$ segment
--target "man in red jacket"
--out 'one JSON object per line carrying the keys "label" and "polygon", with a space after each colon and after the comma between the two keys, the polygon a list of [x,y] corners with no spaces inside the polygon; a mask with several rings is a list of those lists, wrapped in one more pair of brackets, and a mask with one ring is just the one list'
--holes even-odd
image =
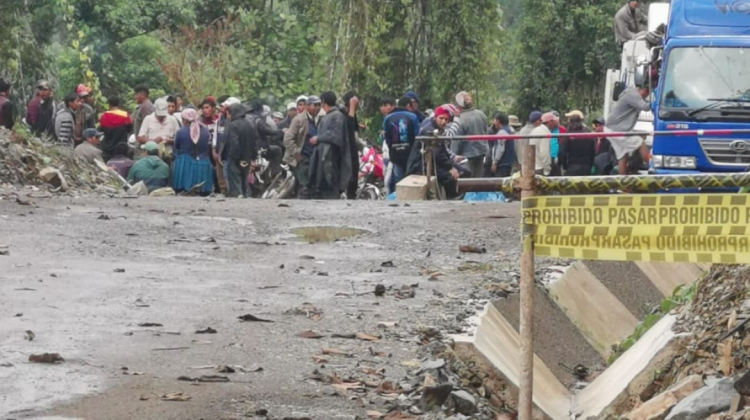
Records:
{"label": "man in red jacket", "polygon": [[108,100],[109,110],[101,115],[99,124],[100,130],[104,133],[104,137],[100,145],[103,155],[105,163],[115,156],[115,152],[118,144],[127,144],[129,134],[132,130],[133,123],[128,113],[120,108],[120,99],[116,96],[111,96]]}

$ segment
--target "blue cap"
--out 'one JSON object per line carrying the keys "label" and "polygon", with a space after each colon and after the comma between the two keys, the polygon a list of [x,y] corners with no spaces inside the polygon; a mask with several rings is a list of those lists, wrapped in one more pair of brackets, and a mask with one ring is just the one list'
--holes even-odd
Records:
{"label": "blue cap", "polygon": [[90,128],[86,128],[82,133],[82,137],[83,139],[87,139],[93,137],[100,137],[104,134],[100,132],[99,133],[96,129]]}
{"label": "blue cap", "polygon": [[414,92],[412,91],[408,91],[403,95],[406,97],[408,97],[417,102],[420,102],[418,95]]}
{"label": "blue cap", "polygon": [[532,111],[530,114],[529,118],[529,122],[532,123],[541,120],[543,114],[539,111]]}

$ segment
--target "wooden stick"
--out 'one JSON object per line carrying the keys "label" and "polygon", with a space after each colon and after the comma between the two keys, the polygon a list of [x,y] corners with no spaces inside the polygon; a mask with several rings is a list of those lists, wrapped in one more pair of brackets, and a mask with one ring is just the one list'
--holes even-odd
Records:
{"label": "wooden stick", "polygon": [[[533,341],[533,307],[534,279],[535,272],[534,267],[534,249],[532,233],[534,226],[524,224],[522,234],[522,251],[520,265],[520,332],[521,358],[520,362],[521,370],[518,412],[520,420],[532,420],[533,400],[533,360],[534,356]],[[526,148],[522,168],[522,173],[519,185],[522,189],[521,194],[522,199],[535,196],[535,146],[530,145]]]}

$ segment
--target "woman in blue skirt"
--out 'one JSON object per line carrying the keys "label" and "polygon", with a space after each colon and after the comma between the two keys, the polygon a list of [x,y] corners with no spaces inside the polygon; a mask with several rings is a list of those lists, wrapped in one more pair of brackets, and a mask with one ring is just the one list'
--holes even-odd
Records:
{"label": "woman in blue skirt", "polygon": [[209,130],[198,122],[197,112],[193,109],[185,109],[182,113],[183,127],[178,130],[175,138],[174,151],[175,157],[172,178],[172,188],[178,193],[189,190],[201,184],[199,191],[200,195],[209,195],[213,190],[213,169],[209,156],[211,145]]}

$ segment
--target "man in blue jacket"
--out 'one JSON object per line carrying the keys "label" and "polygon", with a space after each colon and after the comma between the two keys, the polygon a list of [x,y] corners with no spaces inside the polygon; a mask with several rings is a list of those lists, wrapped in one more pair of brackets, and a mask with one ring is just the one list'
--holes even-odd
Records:
{"label": "man in blue jacket", "polygon": [[392,164],[392,175],[388,187],[388,191],[393,192],[397,183],[406,176],[407,165],[412,148],[416,141],[416,137],[419,132],[420,124],[417,115],[406,108],[411,106],[412,102],[412,98],[405,96],[398,100],[397,107],[385,117],[383,124],[384,138],[388,147],[389,155],[389,159]]}

